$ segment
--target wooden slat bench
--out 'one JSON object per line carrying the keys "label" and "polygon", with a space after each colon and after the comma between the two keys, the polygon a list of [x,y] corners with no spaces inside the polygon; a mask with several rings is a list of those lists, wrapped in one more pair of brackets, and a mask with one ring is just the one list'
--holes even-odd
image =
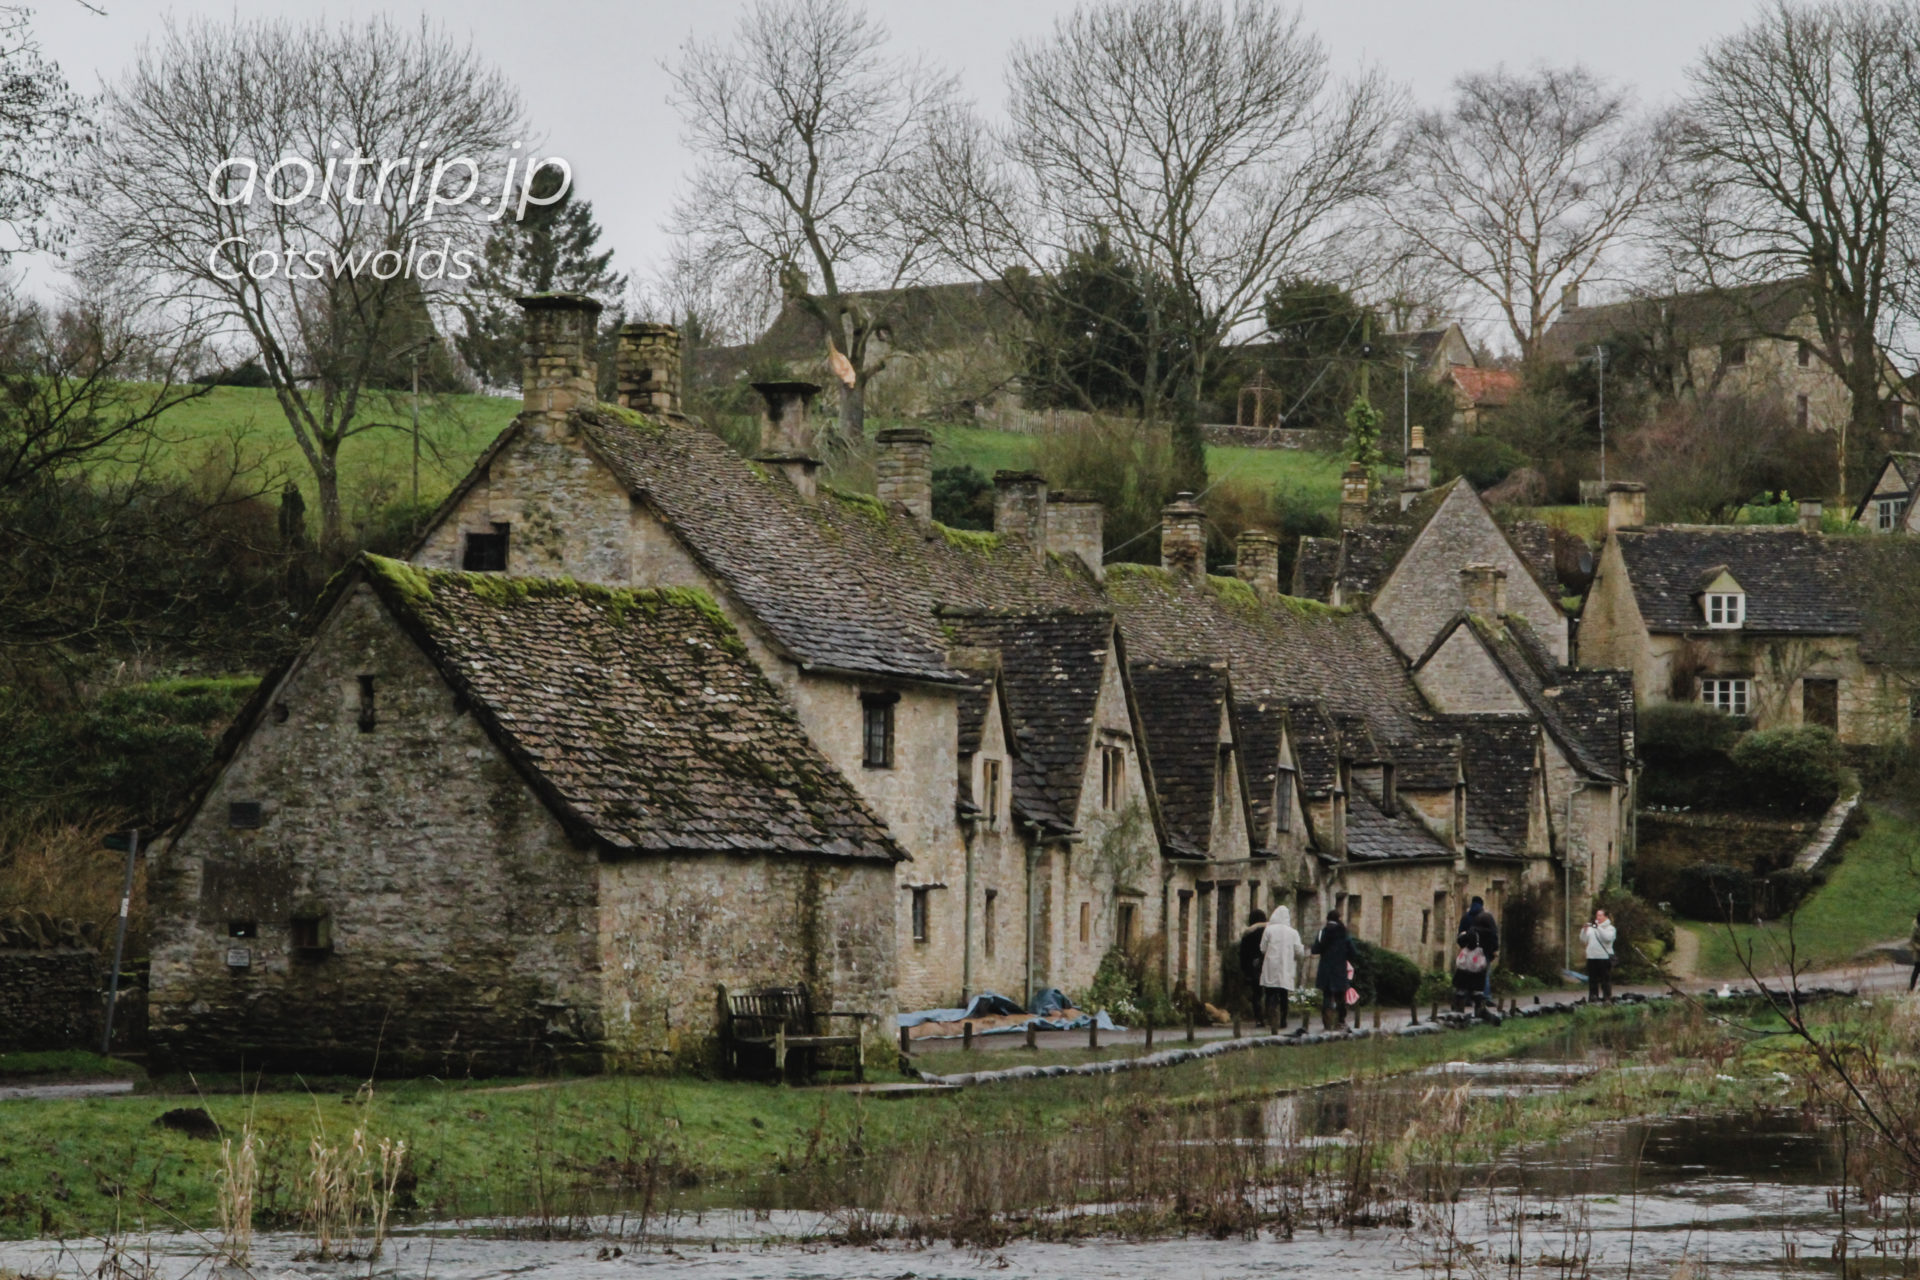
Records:
{"label": "wooden slat bench", "polygon": [[[852,1048],[855,1080],[864,1081],[864,1046],[861,1031],[867,1012],[847,1010],[815,1011],[807,986],[766,988],[745,992],[730,992],[724,984],[718,986],[717,1012],[726,1068],[731,1075],[747,1074],[769,1057],[774,1080],[785,1080],[789,1053],[800,1051],[809,1076],[816,1070],[818,1050]],[[852,1019],[851,1033],[831,1034],[831,1019]]]}

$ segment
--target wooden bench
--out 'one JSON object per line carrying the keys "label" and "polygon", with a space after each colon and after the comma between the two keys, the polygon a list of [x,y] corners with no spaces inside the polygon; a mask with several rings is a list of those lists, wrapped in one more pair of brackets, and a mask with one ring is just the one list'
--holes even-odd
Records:
{"label": "wooden bench", "polygon": [[[730,1074],[763,1074],[768,1065],[775,1080],[785,1080],[789,1055],[798,1051],[809,1076],[816,1070],[818,1050],[852,1048],[855,1080],[864,1082],[864,1047],[861,1027],[869,1013],[847,1010],[814,1010],[807,986],[765,988],[747,992],[730,992],[724,983],[717,988],[717,1014],[726,1068]],[[851,1034],[831,1034],[831,1019],[844,1018],[853,1020]]]}

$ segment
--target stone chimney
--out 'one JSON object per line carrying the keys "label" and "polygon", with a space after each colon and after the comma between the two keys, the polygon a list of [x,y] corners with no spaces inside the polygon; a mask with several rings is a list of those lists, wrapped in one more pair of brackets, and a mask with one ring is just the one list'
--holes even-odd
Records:
{"label": "stone chimney", "polygon": [[1085,564],[1096,580],[1104,579],[1104,510],[1102,504],[1089,492],[1074,489],[1049,492],[1046,519],[1046,538],[1049,551],[1064,556],[1076,556]]}
{"label": "stone chimney", "polygon": [[1806,533],[1819,533],[1822,529],[1824,509],[1823,500],[1818,498],[1800,500],[1798,507],[1798,519],[1800,528]]}
{"label": "stone chimney", "polygon": [[1370,484],[1366,469],[1356,461],[1348,464],[1342,477],[1342,494],[1339,507],[1339,524],[1342,529],[1357,527],[1366,523]]}
{"label": "stone chimney", "polygon": [[1044,559],[1048,550],[1048,492],[1045,477],[1036,472],[1000,470],[994,474],[995,494],[994,530],[1005,539],[1023,541],[1038,559]]}
{"label": "stone chimney", "polygon": [[1563,315],[1579,308],[1579,286],[1577,282],[1562,286],[1560,309]]}
{"label": "stone chimney", "polygon": [[1206,572],[1205,554],[1204,511],[1195,503],[1193,492],[1177,493],[1175,501],[1162,508],[1161,543],[1161,566],[1177,577],[1192,581],[1202,581]]}
{"label": "stone chimney", "polygon": [[901,503],[913,516],[924,521],[932,520],[932,489],[931,472],[932,436],[926,429],[909,427],[884,430],[875,436],[879,449],[876,459],[876,493],[882,503]]}
{"label": "stone chimney", "polygon": [[1459,570],[1467,610],[1475,616],[1491,619],[1503,618],[1507,611],[1507,576],[1505,570],[1489,564],[1471,564]]}
{"label": "stone chimney", "polygon": [[1236,543],[1235,575],[1250,584],[1261,599],[1270,599],[1280,594],[1278,575],[1279,561],[1279,538],[1274,534],[1264,530],[1245,530],[1239,536]]}
{"label": "stone chimney", "polygon": [[1404,480],[1401,492],[1401,509],[1406,510],[1417,496],[1431,487],[1432,457],[1425,443],[1425,432],[1422,426],[1415,425],[1411,429],[1411,442],[1404,461]]}
{"label": "stone chimney", "polygon": [[575,409],[596,404],[597,368],[593,353],[601,304],[583,294],[551,293],[518,298],[524,313],[526,337],[522,382],[523,413],[542,416],[549,424],[558,425]]}
{"label": "stone chimney", "polygon": [[752,384],[766,404],[762,424],[762,447],[755,460],[780,470],[801,496],[811,498],[816,495],[819,460],[813,456],[813,438],[808,416],[810,402],[820,389],[816,384],[801,382],[766,382]]}
{"label": "stone chimney", "polygon": [[1646,522],[1646,486],[1640,482],[1611,482],[1607,488],[1606,532],[1610,534],[1619,529],[1642,528]]}
{"label": "stone chimney", "polygon": [[680,408],[681,372],[681,340],[678,330],[672,325],[656,323],[632,323],[621,326],[616,351],[616,383],[618,404],[638,412],[678,413]]}

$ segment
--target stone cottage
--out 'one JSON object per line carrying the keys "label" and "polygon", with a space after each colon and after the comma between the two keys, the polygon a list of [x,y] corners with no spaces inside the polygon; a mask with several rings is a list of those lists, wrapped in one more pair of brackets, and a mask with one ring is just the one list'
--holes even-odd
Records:
{"label": "stone cottage", "polygon": [[1645,523],[1645,486],[1622,482],[1610,486],[1606,537],[1581,622],[1580,661],[1630,670],[1639,703],[1694,702],[1751,720],[1758,729],[1801,723],[1829,727],[1846,743],[1873,744],[1905,740],[1915,719],[1920,670],[1913,620],[1882,614],[1879,606],[1896,595],[1888,579],[1912,581],[1920,566],[1907,543],[1863,537],[1830,536],[1820,532],[1821,503],[1803,503],[1800,526],[1658,526]]}
{"label": "stone cottage", "polygon": [[223,745],[217,774],[157,854],[152,873],[151,1041],[157,1063],[311,1071],[475,1074],[703,1057],[714,1029],[714,985],[810,985],[820,1006],[871,1011],[880,1034],[897,979],[889,926],[898,844],[807,735],[709,597],[688,589],[634,589],[413,567],[367,555],[337,581],[303,650],[264,682]]}

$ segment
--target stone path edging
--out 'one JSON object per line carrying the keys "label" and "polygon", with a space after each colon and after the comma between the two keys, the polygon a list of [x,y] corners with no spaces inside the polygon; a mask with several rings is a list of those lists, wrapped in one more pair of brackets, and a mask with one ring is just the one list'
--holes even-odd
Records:
{"label": "stone path edging", "polygon": [[1823,818],[1809,842],[1795,858],[1793,866],[1798,871],[1812,871],[1831,853],[1846,822],[1860,802],[1861,793],[1857,792],[1836,801]]}

